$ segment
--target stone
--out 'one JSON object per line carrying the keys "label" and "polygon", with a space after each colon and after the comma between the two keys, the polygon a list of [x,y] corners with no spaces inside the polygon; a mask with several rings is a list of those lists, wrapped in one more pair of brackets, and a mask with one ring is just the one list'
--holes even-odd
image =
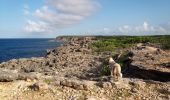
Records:
{"label": "stone", "polygon": [[122,78],[122,80],[116,82],[112,82],[112,86],[118,89],[131,89],[130,85],[129,84],[129,80],[125,78]]}
{"label": "stone", "polygon": [[135,88],[133,88],[132,87],[131,92],[136,93],[139,91]]}
{"label": "stone", "polygon": [[138,87],[143,89],[144,87],[145,89],[146,83],[142,81],[138,81],[134,83],[138,86],[140,86]]}
{"label": "stone", "polygon": [[100,98],[88,96],[84,99],[87,100],[109,100],[107,99],[102,97],[102,99],[100,96]]}
{"label": "stone", "polygon": [[93,97],[86,97],[86,99],[84,100],[99,100]]}
{"label": "stone", "polygon": [[49,88],[48,84],[47,84],[43,82],[38,82],[34,84],[30,86],[29,86],[32,90],[37,91],[41,90],[45,90],[49,89]]}
{"label": "stone", "polygon": [[157,48],[148,46],[144,46],[146,47],[144,48],[150,52],[155,52],[159,49]]}
{"label": "stone", "polygon": [[18,79],[21,80],[39,80],[37,79],[41,78],[41,73],[33,72],[29,73],[19,73],[18,75]]}
{"label": "stone", "polygon": [[170,95],[170,86],[168,89],[167,87],[167,91]]}
{"label": "stone", "polygon": [[15,70],[4,69],[0,69],[0,82],[10,82],[16,80],[18,77],[18,72]]}
{"label": "stone", "polygon": [[84,90],[88,90],[92,88],[92,86],[93,88],[96,83],[92,81],[82,81],[84,89]]}
{"label": "stone", "polygon": [[144,45],[141,43],[139,43],[135,46],[140,47]]}
{"label": "stone", "polygon": [[56,86],[60,86],[61,82],[58,80],[56,80],[53,84]]}
{"label": "stone", "polygon": [[112,84],[109,82],[104,82],[102,85],[103,88],[107,89],[111,89],[112,88]]}

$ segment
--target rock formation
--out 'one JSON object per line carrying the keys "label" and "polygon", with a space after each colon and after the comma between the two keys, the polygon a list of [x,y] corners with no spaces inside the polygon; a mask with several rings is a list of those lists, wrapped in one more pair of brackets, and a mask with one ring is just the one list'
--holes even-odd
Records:
{"label": "rock formation", "polygon": [[[48,50],[46,57],[33,58],[25,59],[27,58],[18,59],[14,59],[0,64],[0,99],[5,100],[40,100],[47,99],[54,100],[58,99],[63,100],[99,100],[99,98],[102,100],[123,100],[121,99],[130,100],[170,100],[169,92],[170,88],[169,78],[170,68],[169,70],[170,52],[168,51],[164,51],[157,47],[149,43],[145,44],[142,43],[128,50],[129,51],[123,62],[126,68],[123,72],[126,78],[123,78],[120,82],[114,83],[109,82],[109,76],[101,76],[102,59],[106,57],[112,53],[110,52],[99,54],[93,53],[93,52],[89,45],[90,43],[95,42],[95,37],[82,37],[80,38],[73,38],[65,43],[61,46],[52,50]],[[122,55],[118,55],[117,59],[121,58]]]}

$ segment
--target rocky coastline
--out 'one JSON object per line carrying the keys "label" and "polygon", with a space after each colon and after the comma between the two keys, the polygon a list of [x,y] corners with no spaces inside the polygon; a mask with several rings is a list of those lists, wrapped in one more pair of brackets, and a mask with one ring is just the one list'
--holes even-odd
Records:
{"label": "rocky coastline", "polygon": [[124,77],[120,82],[110,83],[110,76],[105,76],[101,74],[103,63],[103,58],[107,58],[111,54],[104,53],[98,54],[94,52],[90,46],[91,43],[97,41],[95,37],[74,37],[59,47],[52,50],[47,50],[47,54],[46,57],[33,58],[27,59],[24,58],[20,59],[13,59],[7,62],[0,63],[0,98],[3,100],[31,100],[43,100],[47,99],[56,100],[158,100],[170,100],[170,68],[169,70],[170,52],[168,51],[164,51],[157,47],[150,44],[138,44],[130,49],[125,50],[128,54],[124,59],[125,64],[127,68],[123,73]]}

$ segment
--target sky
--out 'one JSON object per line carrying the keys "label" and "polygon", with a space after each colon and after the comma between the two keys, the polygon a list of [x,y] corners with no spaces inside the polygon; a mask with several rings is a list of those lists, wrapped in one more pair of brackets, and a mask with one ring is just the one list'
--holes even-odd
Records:
{"label": "sky", "polygon": [[170,35],[170,0],[0,0],[0,38],[53,38],[57,36],[64,35]]}

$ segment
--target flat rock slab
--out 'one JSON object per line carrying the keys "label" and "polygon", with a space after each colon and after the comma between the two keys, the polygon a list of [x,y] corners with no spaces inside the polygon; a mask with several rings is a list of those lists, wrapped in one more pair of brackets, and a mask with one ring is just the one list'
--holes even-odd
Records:
{"label": "flat rock slab", "polygon": [[33,80],[38,80],[41,76],[41,74],[36,72],[25,73],[21,73],[16,70],[12,70],[0,68],[0,82],[11,82],[15,80],[28,80],[26,79]]}
{"label": "flat rock slab", "polygon": [[10,82],[16,80],[18,78],[18,74],[16,70],[0,69],[0,82]]}

